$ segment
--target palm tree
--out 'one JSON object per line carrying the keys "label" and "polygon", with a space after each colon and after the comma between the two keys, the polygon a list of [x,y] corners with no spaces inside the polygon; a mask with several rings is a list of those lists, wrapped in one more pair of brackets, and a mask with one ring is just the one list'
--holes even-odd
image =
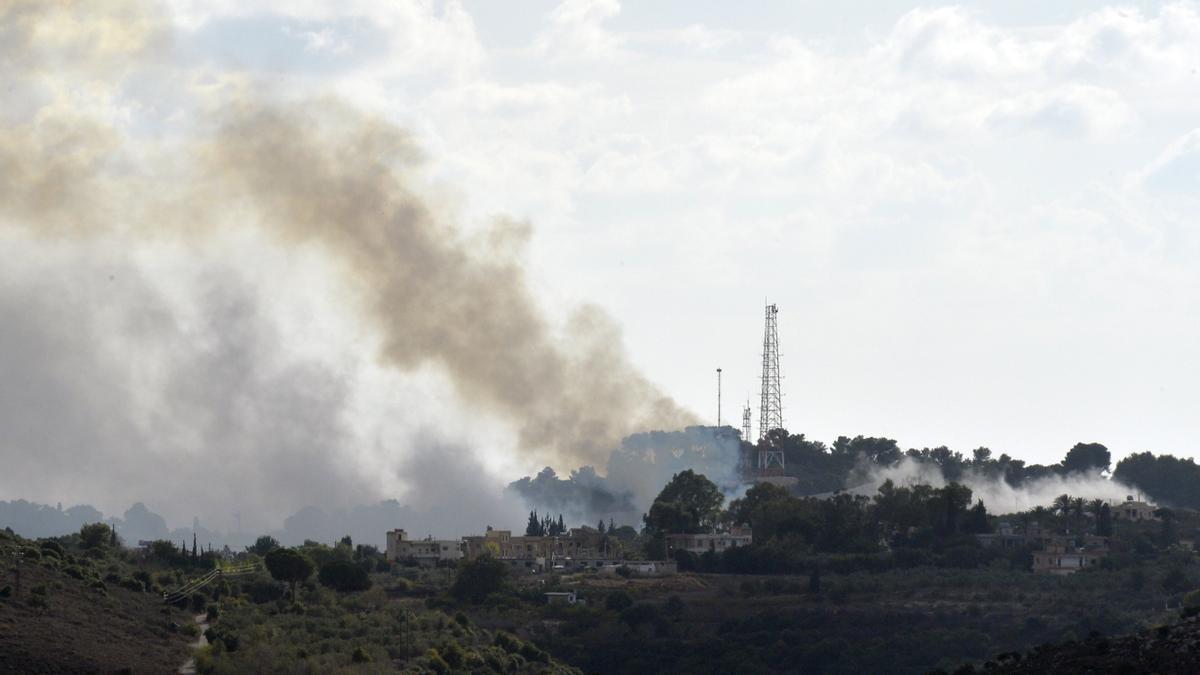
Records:
{"label": "palm tree", "polygon": [[1086,500],[1081,497],[1071,499],[1070,506],[1071,504],[1071,513],[1073,517],[1081,520],[1084,515],[1086,507]]}
{"label": "palm tree", "polygon": [[1051,507],[1051,511],[1062,516],[1066,516],[1070,512],[1072,500],[1070,496],[1066,494],[1063,494],[1055,499]]}

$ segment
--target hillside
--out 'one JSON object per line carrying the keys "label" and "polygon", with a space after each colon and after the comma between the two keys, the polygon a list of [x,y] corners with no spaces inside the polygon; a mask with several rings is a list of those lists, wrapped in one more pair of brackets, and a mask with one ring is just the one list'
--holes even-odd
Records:
{"label": "hillside", "polygon": [[1106,637],[1095,634],[1084,640],[1042,646],[1027,654],[1008,653],[986,663],[983,673],[1026,674],[1061,672],[1121,673],[1131,675],[1145,673],[1167,674],[1200,672],[1200,620],[1194,616],[1177,623],[1118,637]]}
{"label": "hillside", "polygon": [[[38,545],[0,531],[0,555],[4,572],[0,585],[0,617],[0,672],[41,673],[101,673],[116,672],[151,673],[174,672],[188,657],[190,636],[172,628],[172,623],[182,627],[191,621],[187,612],[164,607],[155,594],[131,590],[121,586],[122,563],[103,557],[61,556]],[[20,594],[16,588],[16,552],[22,552]]]}

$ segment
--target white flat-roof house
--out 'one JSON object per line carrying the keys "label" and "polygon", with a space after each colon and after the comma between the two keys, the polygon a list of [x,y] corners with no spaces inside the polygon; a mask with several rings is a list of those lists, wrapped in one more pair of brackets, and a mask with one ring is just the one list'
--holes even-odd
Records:
{"label": "white flat-roof house", "polygon": [[1120,520],[1136,521],[1157,520],[1155,513],[1158,508],[1145,502],[1135,500],[1133,496],[1127,496],[1126,501],[1112,508],[1113,517]]}
{"label": "white flat-roof house", "polygon": [[386,533],[387,537],[386,559],[390,562],[409,560],[428,565],[435,565],[442,560],[451,562],[459,560],[463,555],[461,542],[456,540],[437,540],[430,538],[415,540],[409,539],[404,529],[394,529]]}
{"label": "white flat-roof house", "polygon": [[741,546],[749,546],[752,542],[752,533],[749,528],[733,527],[729,532],[713,534],[666,534],[666,542],[669,553],[678,550],[685,550],[699,555],[709,551],[720,553],[731,548]]}

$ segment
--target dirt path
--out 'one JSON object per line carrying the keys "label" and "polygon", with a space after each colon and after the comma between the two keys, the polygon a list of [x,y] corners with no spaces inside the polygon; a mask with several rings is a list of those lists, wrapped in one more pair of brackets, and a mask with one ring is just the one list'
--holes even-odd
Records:
{"label": "dirt path", "polygon": [[[193,650],[200,649],[208,644],[207,639],[204,634],[209,626],[206,620],[207,614],[198,614],[194,616],[194,620],[200,631],[197,641],[191,644]],[[186,675],[194,675],[196,672],[195,657],[193,656],[179,668],[178,673]]]}

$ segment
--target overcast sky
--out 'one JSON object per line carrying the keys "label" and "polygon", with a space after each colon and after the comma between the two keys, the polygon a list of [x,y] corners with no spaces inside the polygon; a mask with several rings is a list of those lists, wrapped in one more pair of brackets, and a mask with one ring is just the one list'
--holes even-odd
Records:
{"label": "overcast sky", "polygon": [[[981,445],[1038,463],[1057,461],[1076,442],[1103,441],[1120,457],[1134,450],[1192,456],[1200,436],[1200,3],[973,2],[915,8],[903,2],[248,2],[244,0],[173,0],[163,8],[172,33],[156,68],[106,91],[72,90],[129,138],[170,139],[192,133],[206,112],[204,94],[233,82],[253,82],[281,97],[336,96],[410,131],[424,156],[420,188],[450,205],[467,237],[502,215],[528,222],[532,228],[523,253],[536,300],[554,325],[588,303],[606,310],[621,328],[627,354],[643,374],[704,421],[716,421],[715,367],[725,378],[724,420],[738,424],[748,395],[757,427],[763,301],[778,304],[787,429],[829,442],[839,435],[888,435],[907,447],[946,445],[964,452]],[[415,437],[462,444],[499,476],[537,470],[536,462],[513,454],[505,422],[466,413],[434,367],[397,373],[357,353],[369,340],[321,279],[321,263],[271,253],[271,244],[240,234],[233,243],[173,247],[161,241],[45,243],[8,231],[3,238],[19,262],[4,272],[13,317],[46,314],[33,298],[69,294],[79,307],[95,301],[62,270],[131,268],[185,336],[197,293],[224,316],[272,316],[268,339],[295,354],[320,357],[342,377],[305,406],[350,400],[333,442],[370,467],[411,450]],[[6,122],[37,111],[39,90],[18,88],[0,110]],[[245,289],[216,293],[213,276],[244,281]],[[126,319],[107,329],[138,349]],[[390,477],[378,475],[370,496],[387,496]],[[133,383],[155,378],[154,371],[123,374]]]}
{"label": "overcast sky", "polygon": [[530,268],[547,309],[595,301],[622,323],[629,351],[653,381],[706,419],[715,417],[714,368],[725,368],[725,419],[740,420],[740,401],[757,396],[763,300],[779,304],[786,426],[819,439],[862,433],[895,437],[905,446],[948,444],[963,451],[981,445],[1036,461],[1055,461],[1074,441],[1104,441],[1119,455],[1143,449],[1192,455],[1200,429],[1200,295],[1196,197],[1200,184],[1200,5],[1013,2],[915,8],[904,2],[770,3],[594,1],[498,3],[481,1],[462,4],[350,3],[338,12],[236,4],[180,3],[186,50],[217,67],[268,70],[290,86],[330,87],[417,132],[433,174],[474,217],[503,212],[531,221]]}

